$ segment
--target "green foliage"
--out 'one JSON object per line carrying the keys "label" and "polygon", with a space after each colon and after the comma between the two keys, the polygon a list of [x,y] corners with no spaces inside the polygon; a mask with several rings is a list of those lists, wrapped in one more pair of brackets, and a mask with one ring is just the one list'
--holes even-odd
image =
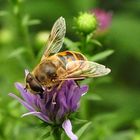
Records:
{"label": "green foliage", "polygon": [[85,131],[90,127],[91,123],[92,122],[89,122],[85,124],[76,132],[76,135],[78,136],[79,140],[83,134],[87,132]]}
{"label": "green foliage", "polygon": [[115,51],[113,50],[106,50],[100,53],[98,53],[92,57],[91,58],[92,61],[98,61],[103,60],[109,56]]}
{"label": "green foliage", "polygon": [[[67,23],[67,33],[64,42],[64,48],[61,50],[69,50],[81,52],[91,61],[98,61],[110,67],[112,71],[108,76],[95,79],[87,79],[79,83],[89,85],[89,91],[82,99],[79,110],[76,114],[77,119],[73,119],[73,129],[82,140],[140,140],[140,113],[139,109],[140,103],[140,97],[139,93],[140,89],[139,85],[140,81],[140,69],[139,65],[140,59],[140,40],[139,42],[140,32],[139,25],[140,19],[139,15],[140,11],[140,5],[138,0],[134,1],[126,0],[125,2],[113,0],[111,1],[108,0],[104,2],[100,0],[87,0],[79,1],[81,0],[61,1],[51,1],[39,0],[41,1],[14,0],[4,1],[4,0],[0,2],[0,83],[0,140],[23,140],[27,139],[34,140],[52,139],[50,132],[51,128],[49,127],[39,127],[41,122],[41,121],[34,117],[19,118],[21,115],[27,111],[24,108],[8,96],[8,93],[13,92],[18,94],[14,86],[15,81],[24,82],[24,69],[32,70],[39,61],[44,49],[44,45],[40,46],[40,43],[36,42],[35,38],[38,32],[46,31],[49,32],[54,21],[60,16],[64,16]],[[104,33],[100,34],[99,36],[94,33],[82,36],[73,29],[73,18],[77,16],[79,12],[88,12],[97,7],[98,7],[112,11],[112,23],[110,29]],[[61,135],[66,139],[69,139],[63,134]]]}

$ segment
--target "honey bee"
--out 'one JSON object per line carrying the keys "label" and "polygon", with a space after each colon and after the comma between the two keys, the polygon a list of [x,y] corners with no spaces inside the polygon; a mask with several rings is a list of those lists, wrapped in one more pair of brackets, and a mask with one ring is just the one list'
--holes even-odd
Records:
{"label": "honey bee", "polygon": [[[77,80],[84,79],[90,77],[96,77],[105,75],[109,73],[110,69],[105,67],[105,66],[94,62],[88,61],[86,57],[82,54],[78,52],[70,51],[59,52],[63,44],[64,39],[66,31],[66,26],[64,17],[60,17],[54,24],[51,31],[48,39],[46,48],[39,64],[34,68],[32,72],[27,72],[26,70],[26,79],[25,77],[26,83],[26,88],[32,91],[32,93],[37,94],[43,93],[44,89],[46,89],[50,91],[54,88],[52,87],[58,86],[58,90],[60,88],[62,83],[66,80]],[[54,94],[54,100],[55,98],[56,94],[55,96]]]}

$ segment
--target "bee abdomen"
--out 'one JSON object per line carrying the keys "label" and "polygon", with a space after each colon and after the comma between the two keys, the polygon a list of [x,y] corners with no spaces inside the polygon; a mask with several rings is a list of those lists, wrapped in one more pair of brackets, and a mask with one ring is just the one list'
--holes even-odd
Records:
{"label": "bee abdomen", "polygon": [[76,52],[68,51],[63,51],[65,52],[61,52],[57,54],[57,56],[63,65],[66,66],[67,63],[72,61],[81,60],[86,60],[86,57],[80,53]]}
{"label": "bee abdomen", "polygon": [[77,60],[87,60],[87,59],[83,54],[79,53],[75,53],[75,54],[77,58]]}

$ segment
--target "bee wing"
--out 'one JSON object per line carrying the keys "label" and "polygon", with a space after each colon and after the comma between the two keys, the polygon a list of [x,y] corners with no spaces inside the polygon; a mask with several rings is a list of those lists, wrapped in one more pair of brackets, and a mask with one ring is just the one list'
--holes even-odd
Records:
{"label": "bee wing", "polygon": [[68,74],[64,77],[67,79],[75,79],[73,80],[79,79],[83,79],[89,77],[97,77],[107,75],[109,73],[110,73],[111,70],[110,69],[105,67],[106,66],[93,62],[89,61],[77,60],[79,61],[75,61],[69,62],[66,66],[66,72]]}
{"label": "bee wing", "polygon": [[61,48],[63,43],[66,30],[66,28],[65,19],[62,17],[60,17],[54,24],[52,28],[51,32],[49,36],[47,46],[43,56],[42,59],[45,57],[47,57],[52,53],[57,53]]}

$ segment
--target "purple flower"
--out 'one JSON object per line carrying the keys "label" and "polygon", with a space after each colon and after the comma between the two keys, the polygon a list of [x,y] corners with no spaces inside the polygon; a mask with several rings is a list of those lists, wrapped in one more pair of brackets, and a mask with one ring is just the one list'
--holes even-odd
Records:
{"label": "purple flower", "polygon": [[15,84],[17,89],[19,90],[22,97],[22,98],[19,97],[14,94],[10,93],[9,95],[14,98],[18,100],[22,105],[26,107],[29,112],[22,115],[22,116],[33,115],[39,118],[45,122],[51,125],[51,124],[55,124],[62,125],[62,127],[68,136],[71,140],[76,140],[78,139],[76,135],[72,133],[72,126],[70,120],[68,119],[71,113],[75,112],[78,109],[81,96],[88,91],[88,87],[87,86],[83,86],[79,87],[73,80],[68,80],[70,81],[65,81],[61,88],[58,92],[56,98],[56,104],[52,104],[52,100],[53,96],[56,91],[56,88],[55,88],[50,92],[49,93],[46,89],[44,92],[42,97],[39,95],[35,95],[25,90],[23,85],[19,83],[17,83]]}
{"label": "purple flower", "polygon": [[96,17],[98,22],[99,22],[99,26],[98,30],[101,31],[106,31],[109,27],[111,23],[112,19],[112,13],[111,12],[107,12],[104,10],[98,8],[91,11],[93,12],[91,13],[95,14]]}

